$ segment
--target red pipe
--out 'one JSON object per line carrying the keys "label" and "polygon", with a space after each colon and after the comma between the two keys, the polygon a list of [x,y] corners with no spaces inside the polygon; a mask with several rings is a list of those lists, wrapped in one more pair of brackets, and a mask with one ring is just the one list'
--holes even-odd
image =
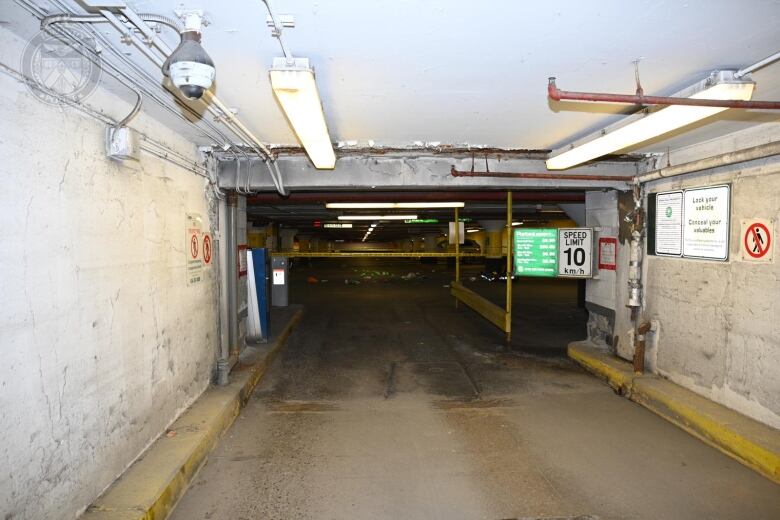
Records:
{"label": "red pipe", "polygon": [[780,110],[780,102],[764,101],[749,101],[706,99],[670,97],[600,93],[594,93],[567,91],[558,90],[554,77],[550,77],[548,84],[548,96],[555,101],[567,100],[641,105],[675,105],[698,106],[731,108],[750,109]]}
{"label": "red pipe", "polygon": [[618,181],[633,182],[634,176],[616,176],[602,175],[580,174],[557,174],[541,173],[519,172],[489,172],[459,171],[453,166],[450,173],[454,177],[487,177],[510,178],[537,179],[560,180],[577,180],[600,181]]}
{"label": "red pipe", "polygon": [[[275,193],[263,193],[248,198],[247,203],[252,204],[298,204],[336,202],[419,202],[434,201],[447,202],[455,200],[462,201],[506,201],[506,191],[453,191],[411,192],[295,192],[286,197],[282,197]],[[582,202],[585,198],[584,193],[569,191],[520,191],[513,194],[514,201],[563,202]]]}

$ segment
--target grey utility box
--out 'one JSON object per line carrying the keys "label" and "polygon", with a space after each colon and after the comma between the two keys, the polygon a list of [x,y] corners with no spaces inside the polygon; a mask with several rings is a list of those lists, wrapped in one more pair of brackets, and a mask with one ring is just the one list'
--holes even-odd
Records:
{"label": "grey utility box", "polygon": [[289,259],[284,257],[271,256],[271,304],[275,307],[284,307],[288,306],[289,278],[288,274]]}

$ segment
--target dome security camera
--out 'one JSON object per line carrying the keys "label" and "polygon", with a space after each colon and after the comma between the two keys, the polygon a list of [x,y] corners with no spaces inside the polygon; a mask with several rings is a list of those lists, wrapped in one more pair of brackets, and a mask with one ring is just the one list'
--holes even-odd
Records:
{"label": "dome security camera", "polygon": [[173,83],[187,99],[194,100],[200,99],[205,91],[212,85],[216,72],[213,60],[209,56],[201,45],[201,15],[189,13],[184,17],[185,27],[181,33],[181,40],[178,46],[168,58],[163,66],[163,73],[169,77]]}

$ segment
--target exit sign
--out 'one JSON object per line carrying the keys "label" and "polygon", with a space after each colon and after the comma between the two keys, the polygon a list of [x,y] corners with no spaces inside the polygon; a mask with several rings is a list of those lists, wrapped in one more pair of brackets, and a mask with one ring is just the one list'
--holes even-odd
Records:
{"label": "exit sign", "polygon": [[558,230],[554,228],[519,228],[513,230],[514,274],[521,276],[546,277],[555,277],[558,273]]}

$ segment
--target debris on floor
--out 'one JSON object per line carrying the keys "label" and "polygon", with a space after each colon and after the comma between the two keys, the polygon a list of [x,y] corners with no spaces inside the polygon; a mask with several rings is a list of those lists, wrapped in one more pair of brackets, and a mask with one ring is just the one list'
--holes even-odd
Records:
{"label": "debris on floor", "polygon": [[[489,282],[504,281],[507,279],[506,272],[498,272],[494,271],[489,273],[487,272],[481,272],[480,277],[484,280]],[[518,277],[513,274],[512,277],[512,281]]]}

